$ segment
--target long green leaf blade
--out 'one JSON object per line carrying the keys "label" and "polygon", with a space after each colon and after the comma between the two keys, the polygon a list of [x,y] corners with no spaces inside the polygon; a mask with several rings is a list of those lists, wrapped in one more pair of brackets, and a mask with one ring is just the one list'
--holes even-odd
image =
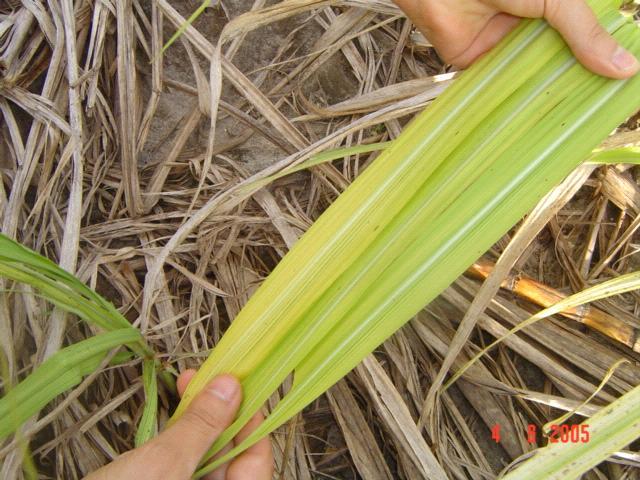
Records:
{"label": "long green leaf blade", "polygon": [[141,341],[141,334],[135,329],[127,328],[104,333],[82,341],[60,350],[39,366],[21,382],[6,393],[0,400],[0,441],[12,433],[23,423],[32,416],[37,414],[53,399],[67,390],[79,384],[84,377],[96,369],[108,351],[120,346],[134,344]]}
{"label": "long green leaf blade", "polygon": [[141,446],[157,434],[157,425],[156,421],[157,417],[158,393],[157,389],[156,368],[154,359],[148,359],[143,362],[143,383],[146,401],[144,407],[143,413],[136,432],[135,441],[135,447]]}
{"label": "long green leaf blade", "polygon": [[68,297],[67,308],[73,308],[73,313],[90,322],[95,323],[105,329],[116,329],[130,327],[130,324],[111,303],[106,300],[69,273],[50,260],[27,248],[0,233],[0,275],[22,283],[27,283],[39,290],[54,303],[63,301]]}

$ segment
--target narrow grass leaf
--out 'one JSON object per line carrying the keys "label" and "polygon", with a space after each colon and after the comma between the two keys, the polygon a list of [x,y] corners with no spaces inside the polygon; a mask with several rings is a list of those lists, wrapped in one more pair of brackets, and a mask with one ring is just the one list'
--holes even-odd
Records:
{"label": "narrow grass leaf", "polygon": [[630,362],[626,358],[621,358],[610,367],[598,386],[586,399],[572,409],[561,416],[550,421],[543,425],[542,429],[546,436],[549,434],[552,425],[560,425],[572,417],[577,412],[581,410],[585,406],[589,404],[604,387],[614,374],[617,369],[622,365]]}
{"label": "narrow grass leaf", "polygon": [[623,148],[619,148],[608,150],[596,151],[588,160],[588,162],[598,164],[633,164],[637,165],[640,164],[640,147],[625,147]]}
{"label": "narrow grass leaf", "polygon": [[141,334],[136,329],[126,328],[100,334],[62,349],[40,365],[21,382],[9,390],[0,400],[0,441],[8,436],[30,417],[37,414],[53,399],[67,390],[79,384],[86,375],[94,371],[108,352],[112,349],[125,345],[137,344],[141,341]]}
{"label": "narrow grass leaf", "polygon": [[[27,248],[0,233],[0,276],[34,287],[42,296],[55,305],[67,311],[76,315],[87,322],[108,331],[126,328],[136,330],[122,314],[109,302],[72,275],[50,260]],[[137,353],[152,356],[152,352],[141,339],[140,345],[131,346]]]}
{"label": "narrow grass leaf", "polygon": [[155,360],[151,359],[146,359],[143,363],[143,385],[146,399],[142,416],[137,429],[135,437],[135,447],[141,446],[157,434],[157,408],[158,404],[156,370]]}
{"label": "narrow grass leaf", "polygon": [[267,185],[278,179],[297,172],[319,165],[339,159],[354,155],[384,150],[392,145],[393,141],[388,141],[341,148],[328,151],[315,155],[305,161],[277,173],[255,181],[248,183],[242,187],[241,191],[249,191],[253,190],[257,187],[262,187]]}
{"label": "narrow grass leaf", "polygon": [[[127,344],[132,352],[120,352],[111,360],[111,364],[118,364],[130,359],[135,355],[143,358],[143,377],[146,402],[135,439],[136,444],[142,444],[156,433],[157,394],[156,374],[157,360],[140,333],[113,305],[73,276],[48,259],[23,246],[0,233],[0,276],[21,283],[31,285],[40,296],[62,309],[76,315],[83,320],[108,332],[65,348],[46,361],[14,388],[8,391],[0,401],[0,438],[15,430],[23,422],[36,413],[53,398],[79,383],[83,376],[96,369],[108,349]],[[3,416],[3,408],[11,413]],[[117,339],[123,340],[117,344]]]}

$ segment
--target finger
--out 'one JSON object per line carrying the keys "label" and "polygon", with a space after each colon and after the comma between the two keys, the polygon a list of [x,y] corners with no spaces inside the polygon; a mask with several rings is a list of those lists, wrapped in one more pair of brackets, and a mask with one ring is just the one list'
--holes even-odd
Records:
{"label": "finger", "polygon": [[500,40],[516,27],[520,19],[508,14],[500,13],[491,18],[466,50],[453,58],[445,59],[450,63],[459,68],[466,68],[496,45]]}
{"label": "finger", "polygon": [[178,392],[180,397],[182,397],[189,383],[193,377],[196,373],[196,370],[192,369],[188,369],[182,372],[181,372],[176,381],[177,387]]}
{"label": "finger", "polygon": [[238,380],[229,375],[221,375],[213,380],[201,393],[197,395],[183,414],[174,424],[145,446],[149,450],[150,460],[161,463],[171,474],[163,478],[190,478],[203,456],[220,434],[232,423],[241,402],[241,388]]}
{"label": "finger", "polygon": [[[265,437],[244,451],[230,463],[227,472],[227,480],[268,480],[272,478],[273,472],[273,456],[271,444],[269,438]],[[262,414],[258,411],[249,421],[236,436],[234,442],[237,445],[247,438],[263,422],[264,418]]]}
{"label": "finger", "polygon": [[[205,475],[204,480],[227,480],[227,470],[230,462],[228,462],[221,465],[215,470],[209,474]],[[217,454],[212,457],[212,460],[215,460],[225,455],[231,450],[233,446],[231,442],[230,442],[221,449]]]}
{"label": "finger", "polygon": [[[435,47],[439,55],[447,64],[459,58],[463,58],[463,54],[470,48],[489,20],[499,12],[495,7],[476,1],[461,0],[444,2],[440,0],[394,0],[416,26]],[[482,53],[477,51],[476,56]],[[463,62],[465,65],[470,62]]]}
{"label": "finger", "polygon": [[[195,369],[188,369],[180,373],[177,380],[177,388],[180,396],[183,396],[184,393],[193,376],[197,373]],[[228,463],[225,463],[213,472],[205,476],[203,480],[225,480]],[[220,452],[211,459],[215,459],[231,451],[232,445],[228,444],[220,450]]]}
{"label": "finger", "polygon": [[635,57],[621,46],[600,24],[595,14],[584,0],[491,0],[490,3],[501,10],[514,15],[533,18],[538,17],[544,17],[564,38],[578,60],[586,67],[596,73],[618,79],[627,78],[639,71],[640,65]]}

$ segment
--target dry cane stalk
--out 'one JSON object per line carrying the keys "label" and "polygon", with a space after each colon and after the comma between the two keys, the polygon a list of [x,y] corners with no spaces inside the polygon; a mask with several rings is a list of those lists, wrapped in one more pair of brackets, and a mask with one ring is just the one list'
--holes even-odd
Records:
{"label": "dry cane stalk", "polygon": [[[638,336],[638,330],[613,316],[595,307],[588,305],[583,305],[579,307],[568,309],[559,313],[565,317],[582,323],[617,341],[622,343],[640,353],[640,340]],[[529,277],[518,274],[511,274],[502,282],[501,287],[512,292],[521,297],[544,308],[550,307],[568,296],[552,288]],[[481,259],[475,263],[468,269],[467,273],[475,278],[486,279],[493,270],[494,264],[488,260]]]}

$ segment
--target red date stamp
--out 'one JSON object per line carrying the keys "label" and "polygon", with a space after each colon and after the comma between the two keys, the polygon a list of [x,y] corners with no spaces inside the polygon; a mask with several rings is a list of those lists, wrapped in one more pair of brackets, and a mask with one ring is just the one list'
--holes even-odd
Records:
{"label": "red date stamp", "polygon": [[[566,425],[568,424],[557,425],[551,424],[548,436],[549,443],[587,443],[591,440],[591,435],[588,424],[580,424]],[[528,443],[533,444],[537,444],[538,428],[535,424],[528,424],[526,432],[526,438]],[[491,437],[496,443],[500,443],[502,436],[500,424],[496,424],[491,429]]]}

